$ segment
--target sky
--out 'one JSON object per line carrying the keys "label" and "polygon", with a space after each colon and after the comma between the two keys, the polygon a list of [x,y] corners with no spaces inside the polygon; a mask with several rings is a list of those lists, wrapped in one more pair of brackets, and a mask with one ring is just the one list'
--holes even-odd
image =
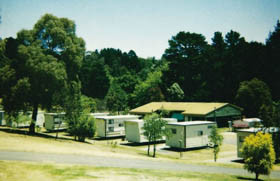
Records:
{"label": "sky", "polygon": [[203,35],[210,44],[215,31],[220,31],[224,35],[231,30],[239,32],[248,42],[252,41],[265,42],[268,37],[269,32],[273,31],[277,21],[280,17],[280,0],[0,0],[0,16],[1,14],[0,35],[1,38],[16,37],[17,32],[23,29],[32,29],[35,23],[46,13],[50,13],[58,17],[65,17],[75,21],[77,30],[76,31],[77,35],[85,40],[87,51],[100,50],[104,48],[115,48],[127,52],[130,50],[134,50],[138,56],[145,58],[150,57],[160,58],[168,46],[168,41],[174,36],[181,31],[198,33]]}

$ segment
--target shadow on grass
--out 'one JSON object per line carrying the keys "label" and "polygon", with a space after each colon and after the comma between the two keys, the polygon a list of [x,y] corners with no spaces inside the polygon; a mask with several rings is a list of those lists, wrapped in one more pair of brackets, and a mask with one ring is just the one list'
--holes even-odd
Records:
{"label": "shadow on grass", "polygon": [[165,143],[165,140],[160,140],[162,141],[150,142],[151,143],[147,142],[137,143],[133,142],[125,143],[121,143],[121,145],[128,146],[144,146],[156,144],[160,144]]}
{"label": "shadow on grass", "polygon": [[190,151],[201,150],[206,148],[209,146],[204,146],[202,147],[188,148],[181,148],[167,147],[161,149],[164,150],[178,152],[185,152]]}
{"label": "shadow on grass", "polygon": [[125,138],[125,136],[112,136],[108,137],[96,137],[91,140],[95,140],[98,141],[113,140],[120,139],[124,140]]}
{"label": "shadow on grass", "polygon": [[[68,129],[60,129],[58,130],[48,130],[44,132],[46,133],[57,133],[64,132]],[[70,135],[68,133],[65,135]]]}
{"label": "shadow on grass", "polygon": [[[50,131],[52,132],[47,131],[43,133],[41,133],[35,132],[34,134],[30,134],[28,130],[24,130],[19,128],[1,127],[0,126],[0,131],[7,132],[5,133],[18,134],[28,136],[35,137],[51,139],[60,140],[74,141],[82,143],[91,144],[93,143],[86,141],[82,142],[74,139],[75,138],[59,137],[61,136],[56,137],[56,135],[50,135],[46,133],[54,133],[63,132],[62,130],[54,131]],[[66,133],[67,136],[71,136],[70,134]]]}
{"label": "shadow on grass", "polygon": [[147,154],[147,150],[145,153],[138,153],[138,155],[139,155],[152,158],[158,158],[158,154],[157,153],[155,157],[153,157],[153,151],[151,148],[150,153],[150,155]]}
{"label": "shadow on grass", "polygon": [[[239,180],[257,180],[255,178],[251,178],[239,176],[235,176],[233,177]],[[258,179],[258,181],[264,181],[262,179]]]}
{"label": "shadow on grass", "polygon": [[[39,133],[35,132],[34,134],[30,134],[28,130],[24,130],[19,128],[1,127],[0,126],[0,131],[2,131],[8,133],[17,134],[29,136],[44,138],[49,138],[63,140],[74,140],[70,138],[60,137],[58,137],[57,136],[57,139],[55,135],[51,135],[43,133]],[[48,133],[50,132],[45,132]]]}
{"label": "shadow on grass", "polygon": [[244,164],[244,159],[240,158],[241,159],[232,160],[232,162]]}

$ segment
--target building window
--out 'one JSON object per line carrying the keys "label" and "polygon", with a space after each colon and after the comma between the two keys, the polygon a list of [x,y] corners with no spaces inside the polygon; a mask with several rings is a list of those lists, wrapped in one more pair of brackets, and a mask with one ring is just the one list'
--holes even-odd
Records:
{"label": "building window", "polygon": [[202,136],[203,135],[203,131],[198,131],[198,136]]}
{"label": "building window", "polygon": [[114,120],[109,120],[109,124],[114,124]]}
{"label": "building window", "polygon": [[114,132],[114,127],[109,127],[108,130],[109,128],[109,132]]}
{"label": "building window", "polygon": [[174,129],[171,129],[172,134],[176,134],[176,132],[177,130],[173,128]]}
{"label": "building window", "polygon": [[214,127],[212,125],[208,125],[208,129],[212,129]]}

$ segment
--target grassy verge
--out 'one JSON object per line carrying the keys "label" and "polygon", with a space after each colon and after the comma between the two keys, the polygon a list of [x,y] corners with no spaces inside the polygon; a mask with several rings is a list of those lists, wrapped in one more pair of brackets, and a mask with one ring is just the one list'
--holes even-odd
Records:
{"label": "grassy verge", "polygon": [[124,156],[129,157],[138,157],[139,153],[143,153],[145,152],[133,147],[126,147],[126,149],[120,146],[119,147],[120,140],[113,140],[118,142],[117,146],[112,145],[108,140],[103,141],[89,140],[85,143],[78,142],[69,137],[64,137],[65,133],[60,133],[60,138],[55,140],[55,137],[32,136],[25,134],[14,132],[10,132],[10,130],[2,129],[2,132],[0,129],[0,150],[21,151],[36,152],[49,153],[72,154],[97,155],[103,156],[101,155],[124,157]]}
{"label": "grassy verge", "polygon": [[[216,163],[213,160],[213,153],[211,148],[184,151],[182,159],[180,157],[180,153],[175,151],[165,150],[161,149],[157,151],[157,157],[156,159],[149,157],[147,157],[146,153],[147,145],[129,146],[125,144],[127,143],[120,140],[122,139],[114,140],[87,140],[87,143],[82,143],[74,141],[71,137],[64,133],[59,133],[60,138],[56,139],[53,137],[49,137],[31,136],[26,134],[22,134],[15,132],[11,132],[2,128],[0,130],[0,150],[20,151],[48,153],[71,154],[85,155],[106,156],[124,158],[149,159],[160,161],[199,164],[215,166],[229,167],[236,168],[242,168],[243,164],[239,163],[227,162],[222,161],[230,158],[236,155],[236,146],[233,145],[223,144]],[[280,170],[280,165],[274,166],[274,170]],[[156,148],[164,147],[164,144],[159,144]],[[53,136],[56,134],[54,133],[49,134]],[[117,142],[117,144],[113,143]]]}
{"label": "grassy verge", "polygon": [[[8,161],[0,161],[0,180],[11,181],[17,180],[26,181],[38,181],[36,180],[45,181],[45,180],[52,181],[58,181],[73,180],[77,181],[88,180],[164,180],[168,181],[177,180],[200,180],[204,181],[213,180],[227,180],[229,181],[242,179],[251,181],[252,177],[241,177],[232,175],[218,174],[204,174],[193,172],[170,171],[162,170],[133,169],[117,168],[110,168],[86,166],[66,165],[42,164],[26,162]],[[272,179],[266,179],[269,180],[274,180]],[[264,178],[261,176],[262,180]]]}

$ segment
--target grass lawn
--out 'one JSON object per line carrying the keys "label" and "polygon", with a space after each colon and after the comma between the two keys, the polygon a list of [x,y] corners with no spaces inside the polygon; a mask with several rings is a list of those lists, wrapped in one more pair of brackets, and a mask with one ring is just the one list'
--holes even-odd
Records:
{"label": "grass lawn", "polygon": [[[66,181],[105,180],[123,180],[121,181],[130,180],[164,180],[168,181],[187,180],[203,181],[212,180],[220,181],[245,180],[250,180],[254,177],[241,177],[232,175],[214,174],[204,174],[193,172],[170,171],[160,170],[135,169],[117,168],[99,167],[85,166],[53,164],[32,163],[28,162],[8,161],[0,161],[0,180],[11,181],[17,180],[26,181]],[[273,180],[272,178],[267,180]],[[260,178],[263,179],[262,175]]]}
{"label": "grass lawn", "polygon": [[[92,140],[86,139],[87,143],[83,143],[75,141],[64,133],[59,133],[59,139],[55,139],[54,137],[46,138],[47,137],[32,136],[23,134],[15,133],[11,133],[9,128],[0,128],[0,150],[22,151],[35,152],[50,153],[73,154],[94,155],[107,156],[126,157],[124,158],[130,157],[140,159],[154,159],[146,156],[147,145],[130,146],[124,141],[120,139],[112,140]],[[201,149],[186,151],[183,152],[183,156],[184,157],[180,158],[180,153],[175,151],[160,149],[158,149],[157,154],[157,160],[172,161],[187,163],[196,163],[213,162],[213,154],[211,148],[207,148],[205,149]],[[236,147],[231,145],[223,145],[220,153],[219,158],[225,158],[229,155],[235,154],[234,151],[236,151]],[[164,148],[166,144],[158,144],[156,148]],[[49,135],[55,136],[55,133],[50,133]],[[115,145],[115,141],[117,144]]]}
{"label": "grass lawn", "polygon": [[[11,131],[10,128],[0,127],[0,150],[19,151],[35,152],[48,153],[71,154],[85,155],[106,156],[123,158],[154,159],[146,155],[147,145],[130,146],[124,141],[120,139],[108,140],[93,140],[87,139],[85,143],[75,141],[65,133],[59,133],[59,139],[55,139],[54,137],[48,137],[48,135],[55,136],[55,133],[51,133],[46,136],[32,136],[24,134],[21,130],[16,129]],[[162,149],[166,144],[158,144],[156,148],[162,148],[157,151],[157,156],[156,160],[161,161],[174,162],[198,164],[238,168],[242,168],[244,164],[227,161],[224,161],[236,156],[236,145],[223,144],[216,163],[213,160],[213,154],[211,148],[184,151],[182,159],[179,154],[181,153],[174,151]],[[276,165],[273,170],[280,170],[280,165]]]}

